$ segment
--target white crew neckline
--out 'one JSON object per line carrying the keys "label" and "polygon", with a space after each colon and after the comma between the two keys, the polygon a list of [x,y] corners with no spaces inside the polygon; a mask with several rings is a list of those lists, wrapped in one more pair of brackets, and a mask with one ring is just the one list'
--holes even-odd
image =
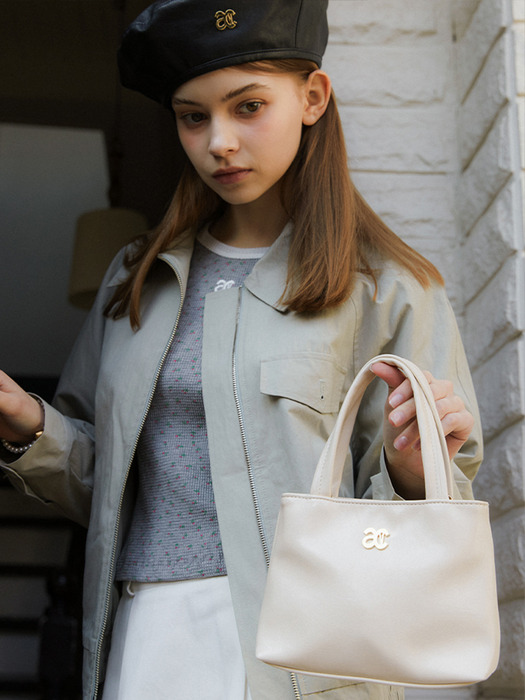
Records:
{"label": "white crew neckline", "polygon": [[208,227],[200,231],[197,236],[197,241],[212,252],[222,257],[237,259],[261,259],[269,249],[269,247],[261,247],[241,248],[229,245],[219,241],[209,233]]}

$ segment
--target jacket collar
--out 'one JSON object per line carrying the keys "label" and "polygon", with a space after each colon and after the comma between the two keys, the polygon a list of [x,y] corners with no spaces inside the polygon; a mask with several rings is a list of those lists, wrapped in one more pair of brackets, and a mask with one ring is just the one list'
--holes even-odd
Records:
{"label": "jacket collar", "polygon": [[[288,259],[292,229],[292,225],[290,221],[264,256],[257,262],[252,271],[245,281],[244,286],[255,296],[265,303],[281,312],[286,312],[286,306],[278,302],[286,286]],[[187,281],[195,237],[191,231],[181,240],[177,241],[176,247],[159,254],[158,258],[170,264],[179,276],[184,294]]]}
{"label": "jacket collar", "polygon": [[183,296],[185,294],[192,254],[193,252],[195,237],[193,231],[187,231],[182,238],[177,240],[176,246],[163,252],[158,255],[158,259],[165,261],[174,269],[179,279],[181,286],[181,291]]}
{"label": "jacket collar", "polygon": [[288,266],[288,259],[292,230],[292,225],[290,221],[282,231],[280,235],[267,252],[257,263],[245,281],[245,287],[255,296],[265,303],[282,312],[287,311],[286,306],[279,302],[286,285]]}

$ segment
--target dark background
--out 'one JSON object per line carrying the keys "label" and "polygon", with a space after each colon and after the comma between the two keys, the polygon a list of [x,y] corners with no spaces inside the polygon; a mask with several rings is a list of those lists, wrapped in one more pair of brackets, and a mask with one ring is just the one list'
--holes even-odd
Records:
{"label": "dark background", "polygon": [[[149,0],[26,0],[0,0],[0,122],[9,123],[99,129],[104,130],[110,151],[114,128],[117,74],[116,55],[122,30],[149,4]],[[122,115],[120,133],[122,150],[119,205],[135,209],[146,215],[151,224],[156,223],[164,211],[173,191],[177,176],[178,151],[173,120],[169,112],[150,100],[128,90],[122,90]]]}

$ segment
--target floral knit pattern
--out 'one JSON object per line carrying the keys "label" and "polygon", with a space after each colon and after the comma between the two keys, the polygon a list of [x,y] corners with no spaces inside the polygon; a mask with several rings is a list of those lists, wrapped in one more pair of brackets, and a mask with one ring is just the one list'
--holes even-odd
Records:
{"label": "floral knit pattern", "polygon": [[117,566],[117,580],[154,581],[181,580],[226,574],[211,478],[201,380],[201,367],[204,303],[206,294],[241,285],[257,261],[255,257],[224,257],[224,245],[220,255],[196,241],[192,259],[186,294],[176,333],[160,374],[149,413],[138,444],[139,488],[130,530]]}

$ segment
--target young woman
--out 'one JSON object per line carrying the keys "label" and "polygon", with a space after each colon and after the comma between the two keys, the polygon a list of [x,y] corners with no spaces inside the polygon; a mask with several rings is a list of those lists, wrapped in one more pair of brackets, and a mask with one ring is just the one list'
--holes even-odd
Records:
{"label": "young woman", "polygon": [[[0,375],[0,425],[4,467],[13,483],[28,494],[58,505],[67,516],[89,525],[84,596],[85,698],[165,699],[269,700],[306,697],[373,698],[399,697],[400,689],[289,674],[262,664],[253,655],[257,623],[280,497],[284,491],[308,491],[317,460],[352,378],[369,358],[381,352],[399,353],[427,369],[452,457],[458,497],[471,497],[470,482],[479,464],[481,452],[475,398],[453,314],[435,268],[393,234],[359,196],[349,178],[342,132],[328,76],[319,68],[327,37],[325,0],[253,0],[223,11],[207,0],[165,0],[152,6],[129,27],[119,53],[123,82],[172,108],[187,164],[171,205],[159,228],[115,258],[62,377],[53,407],[27,394],[4,374]],[[411,389],[395,369],[378,363],[373,370],[381,379],[366,394],[351,447],[354,469],[344,483],[345,494],[366,498],[421,498],[425,492]]]}

